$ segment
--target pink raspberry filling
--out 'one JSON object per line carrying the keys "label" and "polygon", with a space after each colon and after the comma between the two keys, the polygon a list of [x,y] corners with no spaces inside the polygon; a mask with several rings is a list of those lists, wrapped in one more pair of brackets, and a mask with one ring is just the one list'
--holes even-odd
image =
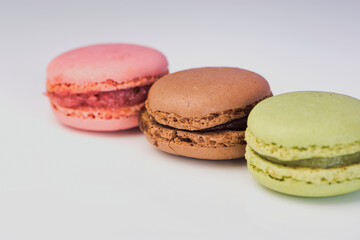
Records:
{"label": "pink raspberry filling", "polygon": [[87,106],[97,108],[116,108],[130,106],[138,104],[146,100],[150,85],[146,86],[138,87],[128,89],[124,89],[106,92],[93,92],[77,94],[70,94],[66,93],[62,94],[56,93],[52,93],[48,92],[47,94],[51,101],[58,105],[68,108],[75,108]]}

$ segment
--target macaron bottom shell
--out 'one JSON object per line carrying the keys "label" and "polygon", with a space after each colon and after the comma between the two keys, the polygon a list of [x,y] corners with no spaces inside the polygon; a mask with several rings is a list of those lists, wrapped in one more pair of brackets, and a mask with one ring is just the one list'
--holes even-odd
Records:
{"label": "macaron bottom shell", "polygon": [[342,167],[325,169],[315,168],[294,168],[272,163],[263,159],[253,151],[249,145],[246,148],[245,156],[248,168],[252,176],[261,184],[266,187],[275,191],[291,195],[306,197],[323,197],[339,195],[352,192],[360,189],[360,164],[349,165]]}
{"label": "macaron bottom shell", "polygon": [[205,148],[181,144],[170,141],[170,142],[165,141],[156,139],[149,135],[145,133],[144,134],[147,140],[153,145],[162,151],[175,155],[188,157],[193,158],[211,160],[227,160],[240,158],[244,155],[245,151],[245,146],[238,146],[236,145],[228,147],[216,148]]}
{"label": "macaron bottom shell", "polygon": [[138,116],[136,115],[129,116],[116,119],[101,119],[83,118],[68,116],[64,114],[53,108],[54,114],[58,121],[65,125],[78,129],[92,131],[115,131],[119,130],[130,129],[138,126]]}
{"label": "macaron bottom shell", "polygon": [[195,158],[213,160],[222,160],[242,158],[244,156],[245,150],[244,131],[233,131],[229,130],[209,132],[194,132],[167,127],[152,120],[148,113],[146,111],[142,111],[139,116],[139,125],[140,129],[144,134],[147,140],[154,146],[160,150],[171,154]]}

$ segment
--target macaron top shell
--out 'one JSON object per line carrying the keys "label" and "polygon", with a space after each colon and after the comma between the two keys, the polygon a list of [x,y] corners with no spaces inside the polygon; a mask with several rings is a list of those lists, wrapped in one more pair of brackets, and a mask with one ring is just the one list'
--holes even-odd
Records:
{"label": "macaron top shell", "polygon": [[344,95],[326,92],[304,91],[281,94],[267,99],[258,104],[251,112],[248,119],[248,125],[249,135],[253,135],[261,141],[268,144],[275,144],[287,148],[295,148],[299,150],[310,147],[322,148],[323,150],[337,146],[351,145],[352,150],[360,149],[360,100]]}
{"label": "macaron top shell", "polygon": [[231,109],[244,108],[250,104],[260,100],[267,96],[271,95],[270,87],[265,79],[259,75],[253,72],[237,68],[221,67],[206,67],[186,70],[174,73],[166,76],[162,78],[153,85],[149,92],[148,99],[148,106],[153,111],[157,111],[176,114],[183,117],[192,117],[205,116],[209,114],[225,111]]}
{"label": "macaron top shell", "polygon": [[63,83],[72,84],[78,84],[102,82],[108,80],[118,83],[126,82],[138,78],[163,74],[167,72],[168,63],[164,55],[155,49],[131,44],[100,44],[80,48],[72,50],[58,56],[49,63],[47,70],[47,82],[51,84]]}

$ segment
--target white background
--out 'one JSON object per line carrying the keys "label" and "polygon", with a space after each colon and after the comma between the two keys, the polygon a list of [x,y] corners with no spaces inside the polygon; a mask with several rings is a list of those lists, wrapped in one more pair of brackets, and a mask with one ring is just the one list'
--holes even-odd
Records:
{"label": "white background", "polygon": [[360,209],[360,191],[342,196],[318,199],[293,197],[273,192],[258,185],[247,171],[245,160],[216,162],[177,157],[160,152],[149,144],[137,129],[113,133],[94,133],[74,130],[58,124],[52,114],[47,99],[42,94],[45,90],[45,69],[51,59],[62,52],[85,45],[112,42],[136,43],[156,48],[168,57],[171,72],[199,66],[234,66],[252,70],[261,74],[268,80],[275,94],[299,90],[321,90],[338,92],[360,98],[360,1],[354,1],[164,1],[44,1],[0,1],[0,232],[0,240],[27,239],[42,240],[87,239],[277,239],[360,239],[359,217]]}

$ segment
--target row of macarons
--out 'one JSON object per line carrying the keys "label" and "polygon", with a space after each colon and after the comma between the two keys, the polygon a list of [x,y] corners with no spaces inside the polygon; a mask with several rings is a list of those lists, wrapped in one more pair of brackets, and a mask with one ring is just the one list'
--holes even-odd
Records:
{"label": "row of macarons", "polygon": [[159,149],[172,154],[195,158],[216,160],[246,158],[249,171],[262,185],[279,192],[300,196],[317,197],[337,195],[351,192],[360,189],[360,100],[349,96],[335,93],[311,91],[305,92],[294,92],[273,96],[268,82],[259,74],[239,68],[221,67],[209,67],[189,69],[169,74],[167,58],[160,52],[151,48],[130,44],[101,44],[79,48],[63,53],[52,60],[48,66],[46,88],[53,111],[60,122],[68,126],[80,129],[94,131],[115,131],[133,128],[139,126],[148,141]]}

